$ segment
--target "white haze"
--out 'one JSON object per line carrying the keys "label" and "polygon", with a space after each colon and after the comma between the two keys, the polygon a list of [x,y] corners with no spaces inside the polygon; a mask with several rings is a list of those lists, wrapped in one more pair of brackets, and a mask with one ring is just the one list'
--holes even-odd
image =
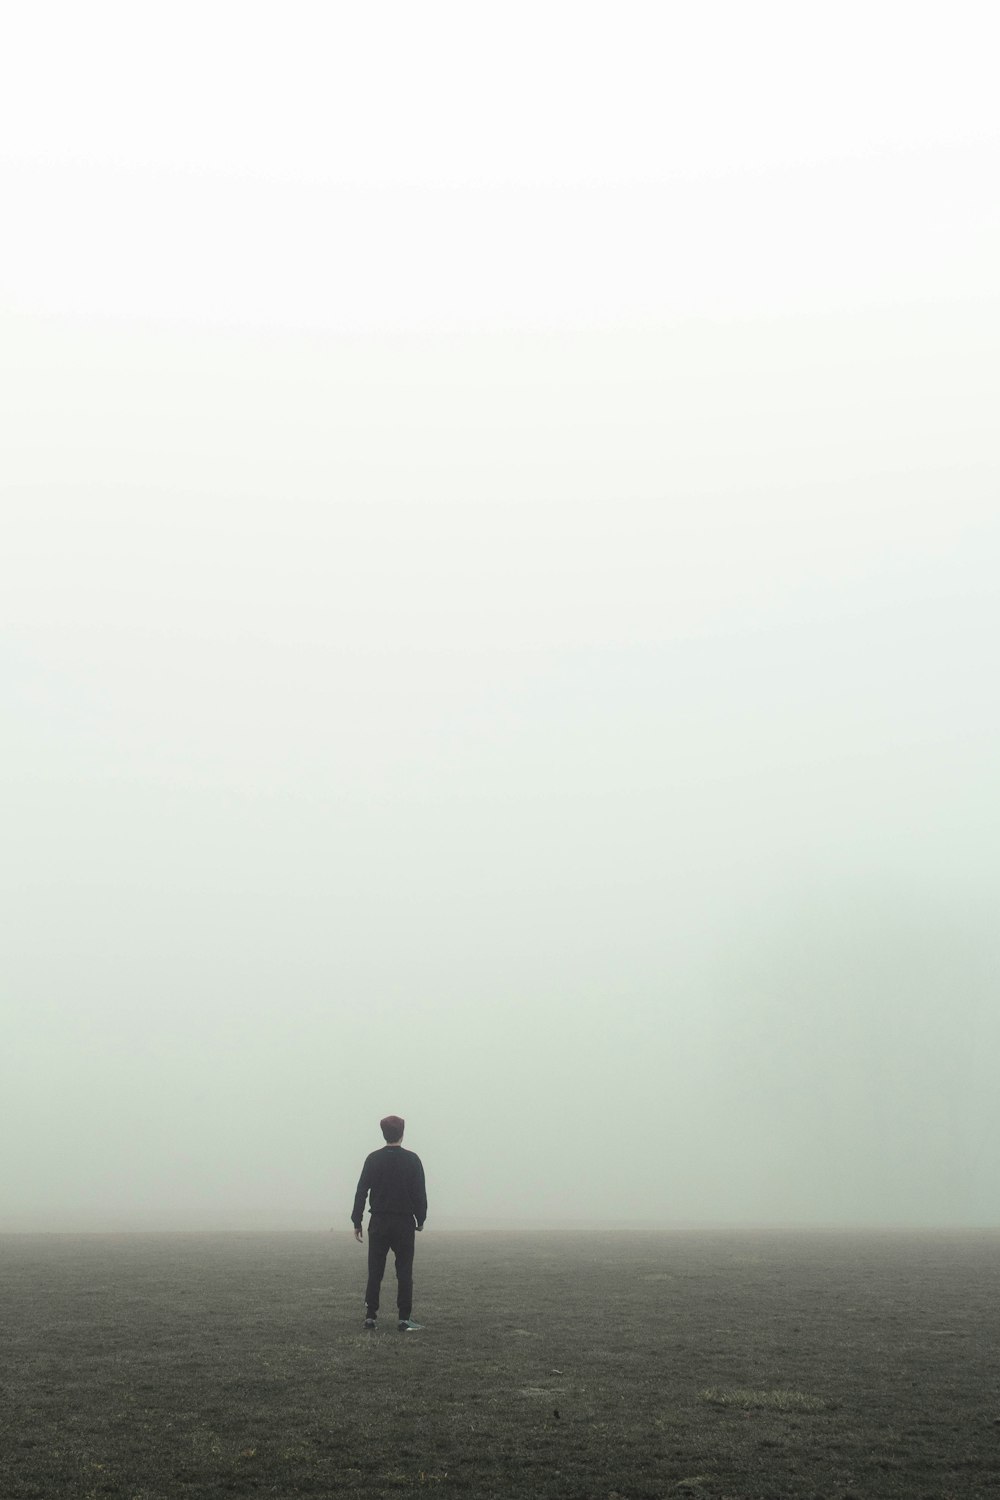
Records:
{"label": "white haze", "polygon": [[998,798],[997,111],[987,5],[536,4],[24,6],[6,18],[0,72],[0,273],[3,892],[0,1229],[345,1228],[356,1175],[385,1111],[401,1112],[429,1174],[429,1225],[764,1223],[985,1225],[999,1222]]}

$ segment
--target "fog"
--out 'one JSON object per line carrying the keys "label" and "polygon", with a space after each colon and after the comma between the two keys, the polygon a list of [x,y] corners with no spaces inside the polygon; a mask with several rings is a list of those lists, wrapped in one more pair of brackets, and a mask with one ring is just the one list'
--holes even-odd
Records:
{"label": "fog", "polygon": [[0,1230],[347,1228],[354,1185],[383,1113],[401,1113],[428,1175],[429,1227],[758,1224],[979,1226],[999,1223],[998,738],[997,121],[985,6],[609,5],[239,6],[221,3],[154,12],[122,6],[23,8],[1,66],[0,186],[14,230],[0,252],[3,903]]}

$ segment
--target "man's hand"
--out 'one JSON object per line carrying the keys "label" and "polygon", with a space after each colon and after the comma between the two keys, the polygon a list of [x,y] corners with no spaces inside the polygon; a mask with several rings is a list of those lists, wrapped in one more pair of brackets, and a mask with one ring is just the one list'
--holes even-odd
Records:
{"label": "man's hand", "polygon": [[415,1224],[415,1228],[416,1232],[423,1232],[423,1224]]}
{"label": "man's hand", "polygon": [[363,1228],[359,1226],[354,1228],[354,1238],[359,1243],[363,1243]]}

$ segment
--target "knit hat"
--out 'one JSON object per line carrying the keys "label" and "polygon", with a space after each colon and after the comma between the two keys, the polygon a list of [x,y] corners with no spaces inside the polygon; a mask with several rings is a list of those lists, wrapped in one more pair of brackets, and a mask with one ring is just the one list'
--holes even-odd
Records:
{"label": "knit hat", "polygon": [[401,1138],[404,1132],[405,1120],[395,1115],[388,1115],[380,1120],[380,1127],[384,1137],[388,1141],[395,1141]]}

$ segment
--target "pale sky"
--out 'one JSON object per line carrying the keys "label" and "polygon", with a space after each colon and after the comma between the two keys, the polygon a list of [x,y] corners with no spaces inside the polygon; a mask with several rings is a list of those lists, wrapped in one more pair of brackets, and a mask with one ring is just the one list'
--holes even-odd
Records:
{"label": "pale sky", "polygon": [[998,398],[1000,132],[991,5],[545,4],[532,5],[23,5],[4,19],[0,50],[0,278],[3,907],[0,1127],[8,1144],[0,1229],[346,1228],[356,1174],[385,1112],[402,1113],[426,1167],[433,1225],[599,1223],[998,1224],[998,882]]}

